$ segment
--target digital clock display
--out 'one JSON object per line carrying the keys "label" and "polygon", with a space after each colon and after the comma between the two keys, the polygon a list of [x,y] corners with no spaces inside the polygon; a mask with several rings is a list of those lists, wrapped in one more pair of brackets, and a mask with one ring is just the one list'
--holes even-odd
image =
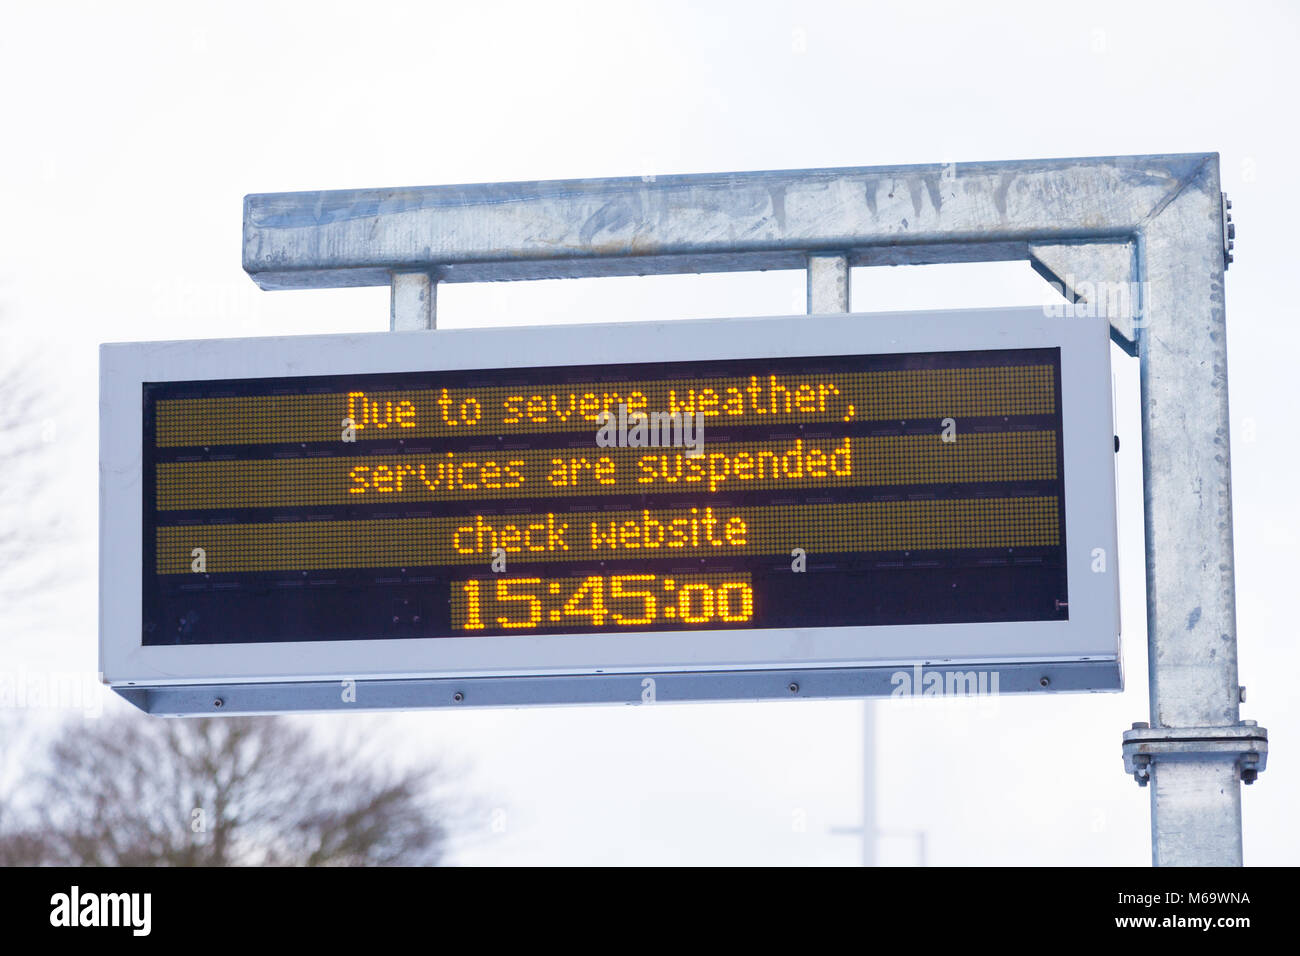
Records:
{"label": "digital clock display", "polygon": [[602,575],[556,579],[512,577],[472,578],[460,583],[460,593],[452,595],[452,627],[459,630],[482,631],[490,626],[520,630],[559,624],[596,627],[643,628],[673,622],[692,625],[749,623],[754,613],[753,589],[748,574],[664,575],[649,573]]}
{"label": "digital clock display", "polygon": [[1060,349],[1038,348],[365,374],[144,384],[144,645],[154,645],[783,628],[1067,619]]}

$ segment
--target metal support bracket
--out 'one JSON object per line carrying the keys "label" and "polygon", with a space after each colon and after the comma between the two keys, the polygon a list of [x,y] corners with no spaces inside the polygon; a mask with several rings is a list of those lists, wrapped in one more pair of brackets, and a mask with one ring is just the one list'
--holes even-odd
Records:
{"label": "metal support bracket", "polygon": [[[851,268],[874,266],[1029,260],[1074,308],[1109,317],[1115,342],[1140,360],[1151,722],[1161,728],[1124,743],[1151,786],[1153,862],[1159,865],[1241,865],[1240,786],[1262,770],[1264,732],[1251,728],[1256,744],[1234,738],[1240,725],[1236,626],[1224,275],[1236,239],[1215,153],[829,169],[264,194],[245,197],[243,266],[262,289],[290,289],[393,285],[393,328],[433,328],[436,285],[446,283],[807,268],[810,310],[846,310]],[[1165,763],[1159,775],[1148,772],[1156,759]]]}
{"label": "metal support bracket", "polygon": [[390,328],[394,331],[430,330],[436,327],[437,280],[433,274],[427,271],[406,271],[392,273],[391,289]]}
{"label": "metal support bracket", "polygon": [[1123,756],[1126,773],[1131,773],[1140,786],[1147,786],[1151,778],[1153,766],[1159,762],[1178,761],[1231,760],[1237,765],[1241,782],[1251,785],[1267,766],[1268,732],[1250,719],[1235,726],[1209,727],[1152,728],[1145,722],[1135,723],[1132,729],[1123,733]]}
{"label": "metal support bracket", "polygon": [[1031,267],[1069,301],[1075,315],[1104,316],[1110,319],[1112,340],[1133,358],[1139,355],[1138,341],[1142,320],[1141,284],[1137,281],[1136,244],[1130,239],[1104,241],[1030,243],[1028,248]]}

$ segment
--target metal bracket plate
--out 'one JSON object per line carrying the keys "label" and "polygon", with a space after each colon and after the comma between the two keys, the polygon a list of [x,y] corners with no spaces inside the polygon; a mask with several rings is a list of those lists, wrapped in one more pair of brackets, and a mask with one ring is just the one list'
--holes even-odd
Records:
{"label": "metal bracket plate", "polygon": [[1175,760],[1200,760],[1221,758],[1236,761],[1243,784],[1252,784],[1267,766],[1268,734],[1266,729],[1258,727],[1255,721],[1244,721],[1235,726],[1210,727],[1151,728],[1147,723],[1137,723],[1123,734],[1123,757],[1126,772],[1132,774],[1140,786],[1147,786],[1154,763]]}

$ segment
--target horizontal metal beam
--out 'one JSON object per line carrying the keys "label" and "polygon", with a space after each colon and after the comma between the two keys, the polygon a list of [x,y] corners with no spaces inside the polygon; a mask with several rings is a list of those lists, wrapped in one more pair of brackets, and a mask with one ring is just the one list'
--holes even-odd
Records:
{"label": "horizontal metal beam", "polygon": [[1027,244],[1101,238],[1129,239],[1216,159],[1215,153],[856,168],[405,188],[256,194],[245,197],[243,267],[264,290],[388,285],[394,271],[427,271],[440,282],[480,281],[803,268],[810,253],[839,252],[854,265],[907,264],[1028,258]]}

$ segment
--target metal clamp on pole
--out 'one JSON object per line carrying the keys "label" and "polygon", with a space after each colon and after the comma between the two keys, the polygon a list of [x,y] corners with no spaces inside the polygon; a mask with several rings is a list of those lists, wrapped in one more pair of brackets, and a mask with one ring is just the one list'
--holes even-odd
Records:
{"label": "metal clamp on pole", "polygon": [[1236,763],[1243,783],[1252,784],[1267,765],[1268,732],[1250,719],[1235,726],[1209,727],[1152,728],[1145,722],[1135,723],[1132,730],[1123,733],[1123,757],[1126,772],[1132,774],[1140,786],[1147,786],[1151,778],[1152,765],[1158,762],[1177,761],[1231,760]]}

